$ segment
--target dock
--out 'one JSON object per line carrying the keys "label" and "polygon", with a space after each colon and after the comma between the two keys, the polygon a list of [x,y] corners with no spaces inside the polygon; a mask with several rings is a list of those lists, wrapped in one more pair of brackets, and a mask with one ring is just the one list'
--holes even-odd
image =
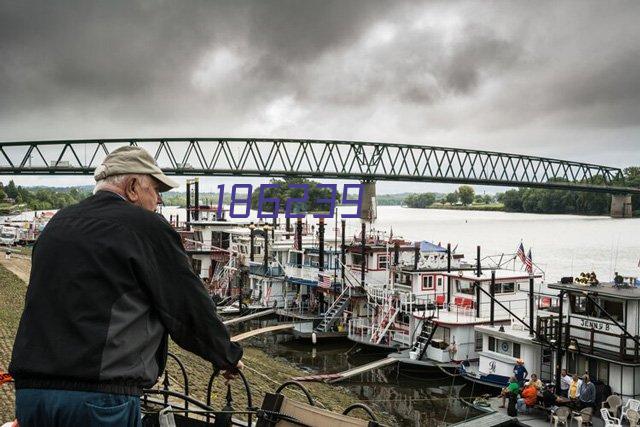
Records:
{"label": "dock", "polygon": [[292,380],[299,381],[321,381],[329,383],[336,383],[371,370],[397,363],[397,359],[387,357],[382,359],[359,366],[339,373],[323,374],[292,378]]}
{"label": "dock", "polygon": [[269,309],[267,310],[250,314],[243,316],[223,321],[224,325],[229,325],[243,322],[249,320],[251,320],[262,317],[272,314],[276,314],[276,309]]}
{"label": "dock", "polygon": [[294,325],[293,322],[289,324],[284,324],[269,326],[245,332],[232,337],[231,336],[231,341],[236,342],[240,341],[265,333],[278,331],[290,329],[293,329]]}

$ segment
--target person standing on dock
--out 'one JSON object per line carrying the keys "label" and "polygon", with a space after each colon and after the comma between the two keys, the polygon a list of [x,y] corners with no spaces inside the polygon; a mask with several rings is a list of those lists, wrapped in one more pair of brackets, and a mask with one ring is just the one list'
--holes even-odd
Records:
{"label": "person standing on dock", "polygon": [[516,361],[516,365],[514,366],[513,373],[518,383],[521,388],[524,386],[525,379],[527,378],[528,372],[525,366],[524,367],[524,363],[523,359],[517,359]]}
{"label": "person standing on dock", "polygon": [[140,426],[140,396],[143,389],[154,385],[165,368],[169,336],[180,346],[210,362],[224,372],[225,378],[232,379],[242,367],[242,347],[230,341],[230,336],[198,276],[193,272],[179,236],[167,221],[154,211],[161,200],[160,193],[176,187],[177,183],[165,176],[149,153],[139,147],[120,147],[109,154],[95,172],[96,185],[94,195],[77,204],[61,210],[51,219],[34,246],[30,280],[24,309],[15,342],[9,371],[16,381],[16,416],[20,426],[89,425]]}
{"label": "person standing on dock", "polygon": [[566,369],[562,369],[561,371],[560,392],[560,396],[564,397],[568,397],[569,391],[572,381],[572,377],[568,374]]}
{"label": "person standing on dock", "polygon": [[595,386],[590,380],[589,376],[585,374],[583,378],[583,383],[580,392],[579,399],[579,408],[582,409],[588,407],[595,408],[596,395],[596,391]]}

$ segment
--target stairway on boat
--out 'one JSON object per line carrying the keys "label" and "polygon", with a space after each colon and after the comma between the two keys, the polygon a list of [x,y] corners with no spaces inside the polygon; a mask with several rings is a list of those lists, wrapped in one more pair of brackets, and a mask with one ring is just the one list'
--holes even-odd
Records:
{"label": "stairway on boat", "polygon": [[410,358],[416,360],[422,360],[423,357],[428,347],[432,340],[437,328],[437,323],[435,323],[432,317],[425,319],[422,325],[421,331],[413,345],[410,350]]}
{"label": "stairway on boat", "polygon": [[349,304],[350,298],[348,294],[343,292],[327,311],[324,316],[321,322],[315,327],[314,332],[328,332],[333,324],[337,321],[344,311]]}

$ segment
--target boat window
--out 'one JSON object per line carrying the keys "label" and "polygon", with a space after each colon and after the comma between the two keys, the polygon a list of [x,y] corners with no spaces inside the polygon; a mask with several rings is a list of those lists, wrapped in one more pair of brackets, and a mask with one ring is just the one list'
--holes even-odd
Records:
{"label": "boat window", "polygon": [[[588,315],[588,313],[592,311],[593,304],[584,296],[580,296],[571,293],[569,296],[569,300],[572,313],[577,314]],[[586,306],[589,305],[589,308]]]}
{"label": "boat window", "polygon": [[362,257],[360,254],[352,253],[351,257],[352,263],[354,267],[360,267],[362,263]]}
{"label": "boat window", "polygon": [[[569,298],[572,313],[609,320],[611,319],[599,308],[590,299],[585,296],[580,296],[570,293]],[[624,322],[624,306],[623,301],[615,299],[610,299],[599,297],[593,297],[601,307],[614,319],[620,322]]]}
{"label": "boat window", "polygon": [[433,278],[433,276],[423,276],[422,279],[422,290],[430,290],[434,289]]}
{"label": "boat window", "polygon": [[521,354],[521,345],[518,343],[513,343],[513,357],[518,358],[520,358]]}
{"label": "boat window", "polygon": [[496,341],[494,337],[489,337],[488,344],[488,350],[493,351],[495,352],[496,346]]}
{"label": "boat window", "polygon": [[502,293],[514,293],[515,291],[515,283],[503,283],[502,286]]}
{"label": "boat window", "polygon": [[450,328],[439,326],[436,330],[433,337],[435,340],[439,340],[447,344],[447,346],[450,342]]}
{"label": "boat window", "polygon": [[443,285],[443,279],[442,277],[438,277],[437,281],[437,285],[440,289]]}
{"label": "boat window", "polygon": [[[606,311],[612,317],[617,321],[622,322],[624,321],[624,306],[622,301],[618,300],[612,300],[601,298],[600,304]],[[600,313],[602,318],[609,319],[604,313]]]}
{"label": "boat window", "polygon": [[387,269],[388,267],[388,255],[384,254],[385,255],[378,255],[378,269]]}
{"label": "boat window", "polygon": [[195,231],[193,236],[193,240],[200,242],[203,242],[203,238],[202,231]]}
{"label": "boat window", "polygon": [[495,294],[508,293],[514,293],[515,291],[515,283],[511,282],[512,283],[496,283],[494,286],[494,292]]}
{"label": "boat window", "polygon": [[482,351],[483,341],[483,335],[477,331],[475,331],[475,352]]}
{"label": "boat window", "polygon": [[473,295],[473,287],[471,283],[469,282],[461,282],[460,280],[456,280],[456,292],[461,293]]}

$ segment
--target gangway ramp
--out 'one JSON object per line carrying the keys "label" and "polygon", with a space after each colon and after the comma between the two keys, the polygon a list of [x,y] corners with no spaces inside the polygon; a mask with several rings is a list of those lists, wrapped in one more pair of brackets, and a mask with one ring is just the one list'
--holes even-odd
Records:
{"label": "gangway ramp", "polygon": [[239,323],[246,321],[266,316],[272,314],[276,314],[276,309],[269,309],[267,310],[250,314],[243,316],[223,321],[224,325],[229,325]]}
{"label": "gangway ramp", "polygon": [[343,372],[330,374],[322,374],[291,378],[292,380],[301,381],[321,381],[329,383],[335,383],[363,373],[375,369],[390,365],[398,362],[398,359],[388,357],[359,366]]}
{"label": "gangway ramp", "polygon": [[236,342],[240,341],[265,333],[278,331],[290,329],[293,329],[294,325],[292,322],[288,324],[284,324],[269,326],[245,332],[232,337],[231,336],[231,341]]}

